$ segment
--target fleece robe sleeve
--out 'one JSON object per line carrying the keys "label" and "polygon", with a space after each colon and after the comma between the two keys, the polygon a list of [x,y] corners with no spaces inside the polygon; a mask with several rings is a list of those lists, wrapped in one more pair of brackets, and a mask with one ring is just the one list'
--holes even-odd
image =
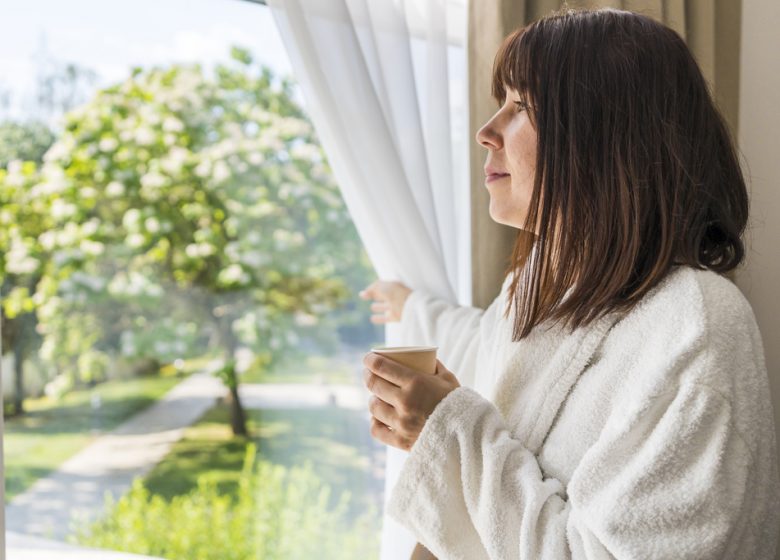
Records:
{"label": "fleece robe sleeve", "polygon": [[433,296],[423,291],[415,290],[409,296],[404,306],[401,321],[401,329],[404,345],[433,345],[438,346],[437,358],[450,370],[456,372],[460,383],[466,385],[472,385],[480,338],[480,323],[486,311],[482,309],[458,305],[441,298]]}
{"label": "fleece robe sleeve", "polygon": [[468,387],[457,388],[438,404],[411,450],[388,505],[388,513],[407,528],[441,560],[516,559],[740,558],[739,541],[749,530],[740,512],[749,493],[750,453],[740,435],[732,428],[730,404],[719,393],[698,385],[684,385],[645,401],[644,405],[607,426],[602,435],[581,460],[567,487],[555,478],[546,478],[533,454],[513,438],[496,406]]}

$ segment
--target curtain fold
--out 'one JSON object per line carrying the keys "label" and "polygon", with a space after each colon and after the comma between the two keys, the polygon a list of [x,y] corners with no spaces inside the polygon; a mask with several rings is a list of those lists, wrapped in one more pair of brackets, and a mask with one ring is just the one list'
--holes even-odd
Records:
{"label": "curtain fold", "polygon": [[[469,212],[469,130],[466,75],[466,0],[267,0],[287,51],[309,113],[364,246],[380,279],[400,280],[414,289],[422,289],[463,305],[471,304],[471,274]],[[413,535],[388,518],[383,519],[382,559],[409,558],[415,543]],[[390,495],[407,453],[388,446],[385,476],[385,499]],[[387,326],[387,344],[408,343],[396,324]]]}
{"label": "curtain fold", "polygon": [[[477,131],[496,109],[489,91],[493,57],[502,38],[515,28],[561,7],[561,0],[389,0],[268,0],[314,123],[361,238],[380,278],[396,279],[466,305],[487,306],[499,290],[516,231],[491,221],[482,168],[486,152],[473,140]],[[641,12],[666,23],[686,39],[696,57],[735,136],[737,127],[741,0],[714,0],[708,3],[689,0],[569,0],[569,7],[614,7]],[[415,540],[406,530],[385,518],[382,551],[383,560],[408,558]],[[388,447],[386,499],[392,489],[406,454]],[[399,344],[403,336],[392,324],[387,331],[387,344]]]}
{"label": "curtain fold", "polygon": [[[457,12],[464,9],[463,3],[439,0],[412,2],[370,0],[268,0],[314,124],[319,135],[347,205],[377,273],[384,278],[393,278],[454,300],[469,300],[469,253],[461,249],[469,243],[468,232],[458,225],[467,209],[468,178],[461,173],[468,165],[465,122],[455,129],[458,119],[451,115],[464,112],[465,91],[465,29],[458,33],[458,23],[466,20]],[[464,76],[450,76],[453,68]]]}

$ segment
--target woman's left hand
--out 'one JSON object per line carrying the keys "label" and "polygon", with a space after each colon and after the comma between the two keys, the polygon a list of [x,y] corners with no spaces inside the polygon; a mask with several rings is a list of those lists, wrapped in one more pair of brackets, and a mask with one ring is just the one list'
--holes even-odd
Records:
{"label": "woman's left hand", "polygon": [[372,415],[370,433],[376,439],[386,444],[406,451],[410,450],[421,432],[428,418],[438,404],[452,391],[460,386],[456,377],[437,360],[436,373],[432,375],[411,369],[384,356],[374,353],[369,353],[363,358],[364,370],[364,382],[369,391],[373,394],[369,401],[369,410]]}

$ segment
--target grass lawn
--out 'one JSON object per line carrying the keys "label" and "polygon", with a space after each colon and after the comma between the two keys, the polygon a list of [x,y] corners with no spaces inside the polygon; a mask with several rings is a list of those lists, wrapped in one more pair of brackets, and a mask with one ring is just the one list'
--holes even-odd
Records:
{"label": "grass lawn", "polygon": [[[84,545],[174,559],[230,560],[316,558],[327,560],[378,560],[381,525],[381,481],[371,467],[371,459],[378,459],[385,447],[371,442],[362,413],[332,407],[248,412],[250,437],[234,438],[229,427],[227,406],[220,402],[189,428],[161,462],[115,506],[105,518],[71,539]],[[257,471],[241,473],[247,449],[255,449]],[[339,501],[344,490],[351,492],[349,504]],[[296,469],[306,463],[311,469]],[[323,484],[330,486],[330,494],[326,493]],[[197,484],[205,478],[210,484]]]}
{"label": "grass lawn", "polygon": [[324,408],[260,410],[252,411],[253,417],[258,424],[256,434],[259,452],[264,459],[290,467],[310,460],[320,478],[331,486],[335,495],[339,495],[342,491],[350,491],[355,501],[353,514],[358,514],[372,499],[381,512],[381,502],[379,498],[384,488],[383,473],[376,472],[376,466],[385,463],[379,459],[385,454],[385,447],[370,437],[368,420],[363,412],[335,407]]}
{"label": "grass lawn", "polygon": [[[235,494],[237,490],[237,483],[249,440],[248,438],[233,437],[229,424],[228,407],[220,404],[210,410],[195,424],[186,429],[183,438],[173,445],[168,454],[146,477],[145,485],[151,492],[169,500],[175,496],[185,494],[196,487],[198,477],[204,476],[216,482],[221,494]],[[250,430],[254,427],[250,421]]]}
{"label": "grass lawn", "polygon": [[[344,491],[351,491],[352,501],[349,517],[353,519],[365,510],[372,501],[381,512],[380,494],[384,486],[379,474],[372,470],[371,458],[378,458],[385,448],[370,438],[366,421],[359,412],[332,407],[314,409],[256,410],[248,411],[249,428],[253,440],[257,443],[259,459],[286,466],[300,465],[309,460],[320,479],[331,486],[333,501]],[[249,439],[232,437],[228,422],[227,406],[218,405],[203,416],[197,423],[186,430],[183,439],[176,443],[166,458],[146,477],[146,486],[152,492],[168,499],[192,490],[199,476],[205,476],[217,483],[219,491],[234,495],[238,490],[237,481]]]}
{"label": "grass lawn", "polygon": [[[137,412],[153,403],[182,379],[172,376],[164,377],[156,376],[104,382],[93,389],[73,390],[57,401],[48,398],[26,399],[25,405],[28,412],[24,416],[5,420],[4,440],[6,499],[8,501],[31,485],[34,481],[50,472],[89,443],[99,434],[112,429]],[[100,407],[93,411],[91,401],[94,394],[100,397]]]}
{"label": "grass lawn", "polygon": [[360,361],[362,356],[351,359],[346,359],[340,356],[325,356],[311,355],[309,356],[295,357],[278,365],[268,372],[260,372],[256,370],[250,370],[243,373],[241,377],[241,382],[252,383],[310,383],[319,381],[330,384],[348,384],[354,382],[356,375],[355,371],[362,368]]}

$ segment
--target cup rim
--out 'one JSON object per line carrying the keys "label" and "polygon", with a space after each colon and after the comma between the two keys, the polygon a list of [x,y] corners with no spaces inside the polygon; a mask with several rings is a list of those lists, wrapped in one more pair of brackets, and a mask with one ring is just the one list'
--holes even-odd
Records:
{"label": "cup rim", "polygon": [[371,348],[371,352],[380,353],[400,353],[423,352],[429,352],[438,350],[438,346],[399,346],[381,347],[382,346]]}

